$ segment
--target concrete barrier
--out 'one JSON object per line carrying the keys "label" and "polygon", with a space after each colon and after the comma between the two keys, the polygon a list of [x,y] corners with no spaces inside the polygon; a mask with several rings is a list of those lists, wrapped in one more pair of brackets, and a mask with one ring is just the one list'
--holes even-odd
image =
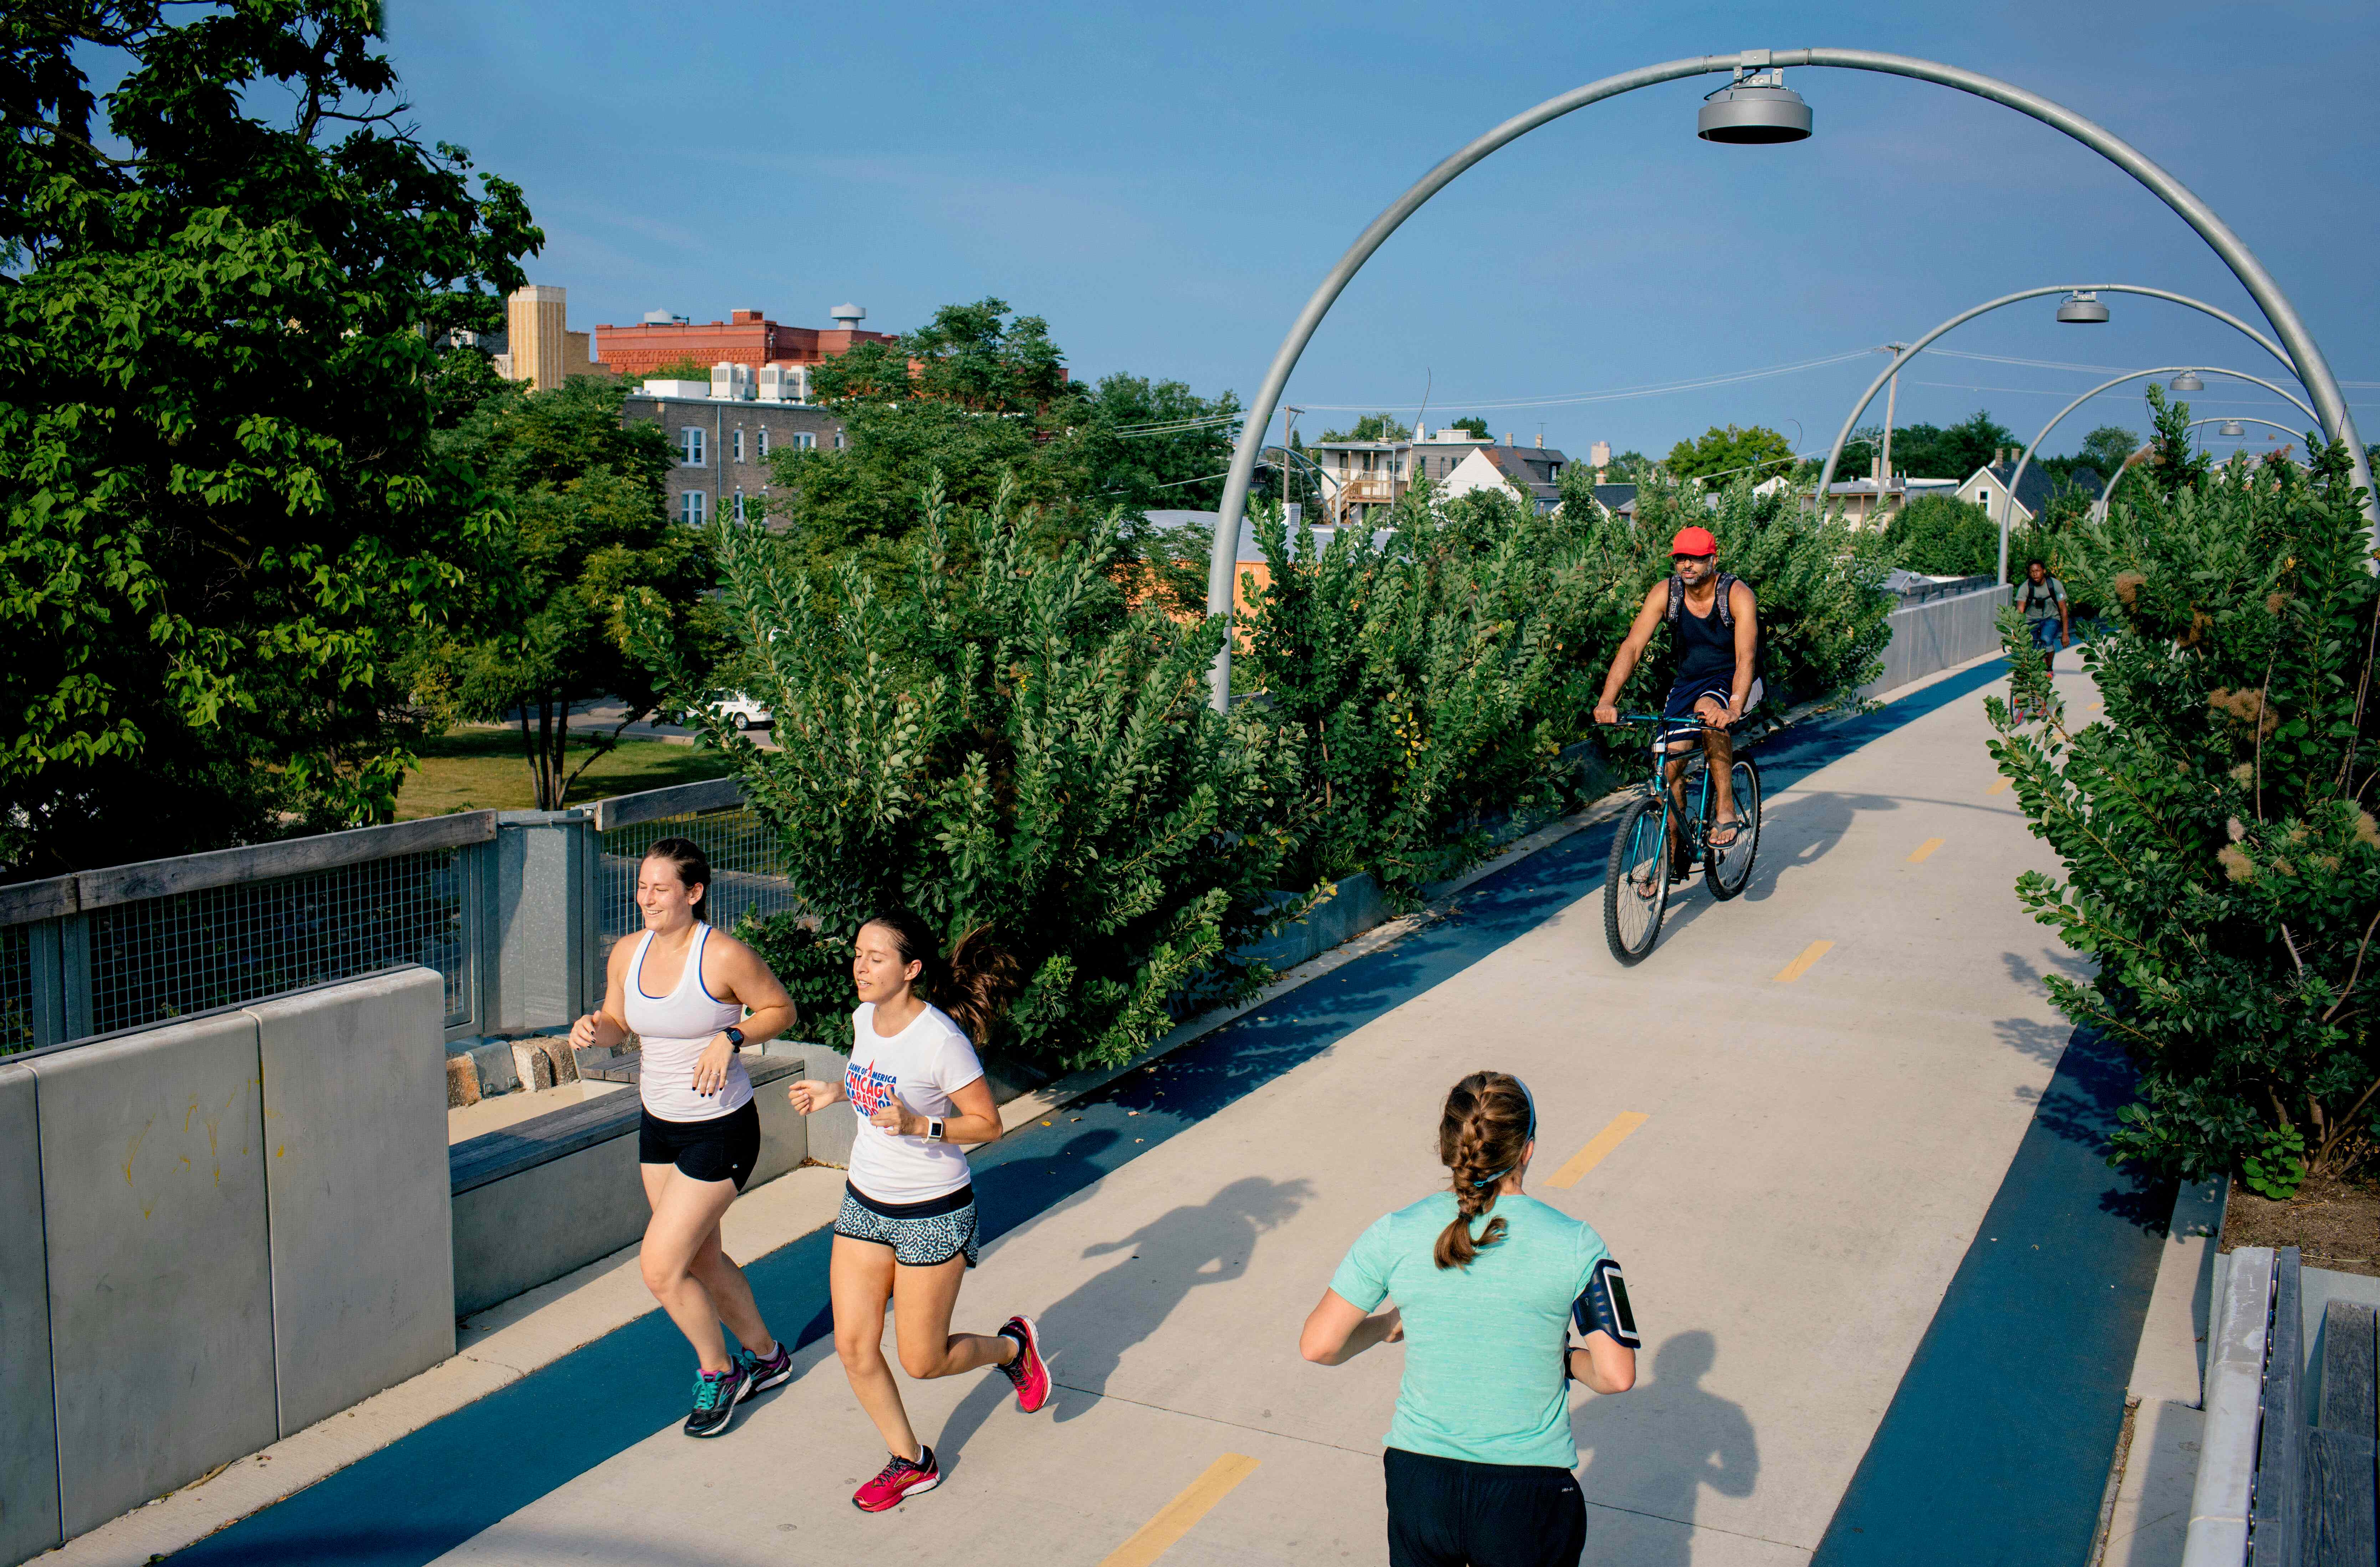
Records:
{"label": "concrete barrier", "polygon": [[56,1402],[61,1527],[68,1538],[274,1440],[278,1432],[258,1034],[254,1017],[232,1012],[34,1057],[54,1378],[73,1395]]}
{"label": "concrete barrier", "polygon": [[0,1561],[17,1562],[61,1543],[55,1415],[50,1357],[50,1330],[35,1079],[23,1066],[0,1064],[0,1212],[7,1216],[0,1224]]}
{"label": "concrete barrier", "polygon": [[265,1124],[278,1430],[285,1437],[452,1355],[455,1343],[443,1048],[443,984],[435,971],[415,968],[286,997],[248,1008],[258,1028]]}
{"label": "concrete barrier", "polygon": [[1882,673],[1861,689],[1862,698],[1872,698],[1928,675],[1998,650],[2001,645],[1996,623],[1998,610],[2010,601],[2010,589],[1996,586],[1900,608],[1888,616],[1891,638],[1882,656]]}

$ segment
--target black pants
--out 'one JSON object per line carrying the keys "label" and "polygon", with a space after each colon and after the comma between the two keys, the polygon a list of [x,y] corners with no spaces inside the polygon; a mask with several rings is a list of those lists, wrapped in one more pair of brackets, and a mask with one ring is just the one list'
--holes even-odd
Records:
{"label": "black pants", "polygon": [[1583,1498],[1573,1474],[1566,1469],[1470,1463],[1390,1448],[1385,1452],[1390,1567],[1576,1567],[1585,1544],[1586,1520]]}

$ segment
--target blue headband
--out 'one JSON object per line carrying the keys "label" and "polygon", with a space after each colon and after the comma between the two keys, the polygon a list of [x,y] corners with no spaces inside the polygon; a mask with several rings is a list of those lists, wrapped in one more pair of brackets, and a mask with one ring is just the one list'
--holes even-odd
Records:
{"label": "blue headband", "polygon": [[[1534,1141],[1538,1127],[1533,1095],[1524,1081],[1515,1076],[1512,1080],[1520,1087],[1528,1108],[1528,1128],[1524,1145]],[[1475,1182],[1475,1186],[1487,1186],[1500,1181],[1519,1167],[1517,1163],[1490,1176]]]}

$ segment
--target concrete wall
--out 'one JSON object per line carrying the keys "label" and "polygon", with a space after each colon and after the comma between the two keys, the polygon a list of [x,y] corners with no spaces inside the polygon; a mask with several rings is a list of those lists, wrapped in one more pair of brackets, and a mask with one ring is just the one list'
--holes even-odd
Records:
{"label": "concrete wall", "polygon": [[258,1026],[253,1016],[235,1012],[35,1058],[54,1378],[70,1394],[56,1403],[62,1528],[69,1538],[278,1437]]}
{"label": "concrete wall", "polygon": [[285,1437],[452,1355],[455,1344],[446,1147],[443,983],[436,972],[418,968],[261,1003],[248,1009],[259,1029],[265,1121],[279,1433]]}
{"label": "concrete wall", "polygon": [[2010,601],[2008,588],[1991,587],[1894,611],[1888,619],[1892,638],[1882,657],[1883,670],[1878,678],[1862,688],[1863,698],[1874,698],[1930,674],[1998,650],[2001,645],[1995,622],[1998,610]]}
{"label": "concrete wall", "polygon": [[57,1448],[50,1354],[50,1330],[34,1076],[24,1067],[0,1064],[0,1561],[17,1562],[60,1542]]}
{"label": "concrete wall", "polygon": [[442,978],[416,967],[32,1056],[0,1070],[0,1203],[16,1221],[0,1228],[0,1561],[17,1561],[261,1449],[453,1354],[446,1201]]}

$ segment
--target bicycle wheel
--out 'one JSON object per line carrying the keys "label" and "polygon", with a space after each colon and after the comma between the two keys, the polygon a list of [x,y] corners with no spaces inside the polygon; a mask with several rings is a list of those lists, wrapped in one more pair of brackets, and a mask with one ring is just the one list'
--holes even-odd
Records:
{"label": "bicycle wheel", "polygon": [[1706,804],[1705,866],[1708,888],[1715,899],[1723,901],[1740,894],[1747,885],[1756,856],[1761,828],[1761,794],[1757,766],[1750,757],[1736,757],[1730,771],[1738,829],[1734,841],[1723,849],[1708,844],[1708,835],[1716,812],[1715,799]]}
{"label": "bicycle wheel", "polygon": [[1621,816],[1609,859],[1604,899],[1606,935],[1612,954],[1622,965],[1634,965],[1652,950],[1663,917],[1670,882],[1667,835],[1668,820],[1663,800],[1648,797],[1635,800]]}

